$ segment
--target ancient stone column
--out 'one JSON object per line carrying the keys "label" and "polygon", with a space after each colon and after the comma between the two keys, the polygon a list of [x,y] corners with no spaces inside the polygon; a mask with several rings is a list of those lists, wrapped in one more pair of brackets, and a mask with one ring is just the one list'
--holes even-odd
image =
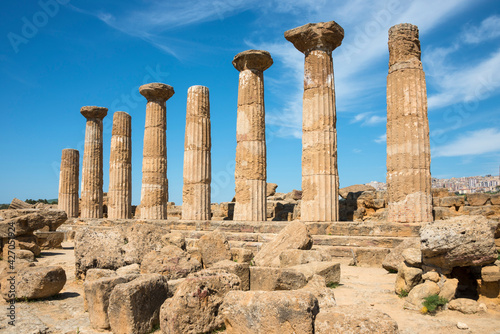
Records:
{"label": "ancient stone column", "polygon": [[285,38],[292,43],[300,51],[305,54],[304,77],[302,153],[302,184],[301,221],[339,221],[339,205],[338,201],[339,191],[339,183],[337,163],[337,140],[335,94],[332,51],[341,45],[344,35],[343,29],[335,21],[305,25],[285,32]]}
{"label": "ancient stone column", "polygon": [[210,220],[211,216],[211,143],[209,91],[207,87],[201,86],[193,86],[188,89],[186,120],[185,142],[184,165],[183,203],[182,206],[182,218],[188,220]]}
{"label": "ancient stone column", "polygon": [[263,72],[274,63],[268,51],[254,50],[249,50],[237,54],[233,60],[233,66],[240,72],[239,80],[236,135],[237,139],[235,175],[235,196],[236,200],[233,219],[237,221],[266,221],[266,153],[265,130],[264,83]]}
{"label": "ancient stone column", "polygon": [[162,83],[152,83],[140,86],[139,91],[147,100],[143,155],[141,201],[141,205],[140,214],[142,219],[167,219],[167,214],[166,210],[168,195],[167,170],[166,133],[166,102],[174,93],[173,87]]}
{"label": "ancient stone column", "polygon": [[79,196],[78,192],[79,186],[79,151],[74,149],[63,149],[62,151],[59,186],[58,207],[59,210],[64,210],[67,214],[68,218],[78,217],[79,211]]}
{"label": "ancient stone column", "polygon": [[388,220],[394,222],[433,222],[431,187],[429,130],[427,114],[427,101],[425,77],[420,59],[421,54],[418,28],[410,24],[399,24],[389,29],[389,73],[387,79],[387,174],[388,196]]}
{"label": "ancient stone column", "polygon": [[81,114],[87,119],[86,128],[82,174],[81,201],[81,218],[103,218],[103,123],[103,119],[107,114],[108,108],[92,106],[85,106],[81,108]]}
{"label": "ancient stone column", "polygon": [[108,206],[108,218],[117,219],[127,219],[131,218],[131,152],[132,148],[131,141],[131,116],[125,112],[118,111],[113,114],[113,124],[111,141],[110,160],[109,189],[107,194]]}

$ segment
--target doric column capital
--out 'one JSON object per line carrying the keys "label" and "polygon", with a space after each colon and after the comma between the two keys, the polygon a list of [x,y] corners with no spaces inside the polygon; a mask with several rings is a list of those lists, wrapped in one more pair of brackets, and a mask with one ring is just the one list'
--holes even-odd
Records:
{"label": "doric column capital", "polygon": [[244,70],[250,70],[263,72],[267,69],[273,64],[273,60],[269,52],[262,50],[248,50],[237,54],[234,58],[232,62],[233,66],[240,72]]}
{"label": "doric column capital", "polygon": [[144,96],[148,101],[159,101],[164,102],[173,96],[175,92],[173,87],[169,85],[161,83],[151,83],[140,86],[139,89],[140,94]]}
{"label": "doric column capital", "polygon": [[108,109],[104,107],[90,106],[83,106],[80,111],[83,116],[88,119],[103,119],[107,114]]}
{"label": "doric column capital", "polygon": [[414,62],[420,62],[421,55],[421,51],[419,37],[419,31],[417,26],[408,23],[404,23],[393,26],[389,30],[389,37],[388,42],[390,59],[389,60],[389,66],[403,62],[407,63]]}
{"label": "doric column capital", "polygon": [[284,34],[285,38],[289,41],[302,53],[306,54],[314,50],[323,50],[329,52],[331,52],[339,46],[340,46],[344,37],[344,31],[342,27],[334,21],[327,22],[311,23],[286,31]]}

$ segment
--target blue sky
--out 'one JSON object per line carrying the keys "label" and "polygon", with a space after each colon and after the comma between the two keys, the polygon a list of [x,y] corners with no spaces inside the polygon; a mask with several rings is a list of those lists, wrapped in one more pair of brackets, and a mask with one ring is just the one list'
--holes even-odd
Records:
{"label": "blue sky", "polygon": [[427,83],[432,156],[431,171],[433,176],[442,178],[491,174],[497,175],[500,162],[500,7],[499,1],[429,0],[411,1],[395,0],[370,2],[358,0],[343,1],[309,0],[276,1],[238,0],[170,1],[148,0],[119,1],[44,0],[40,1],[3,2],[0,26],[0,64],[2,115],[0,126],[0,203],[8,203],[13,198],[57,198],[61,149],[77,148],[83,158],[85,119],[79,112],[81,106],[94,105],[110,108],[104,122],[104,192],[108,189],[112,113],[124,110],[132,115],[133,155],[133,204],[139,204],[146,100],[137,91],[141,84],[159,81],[173,86],[176,93],[167,103],[168,180],[170,200],[180,204],[182,200],[182,169],[187,89],[193,85],[204,85],[210,88],[212,132],[212,202],[230,201],[234,194],[234,173],[236,113],[238,74],[230,62],[236,53],[253,48],[270,51],[275,64],[265,72],[265,86],[268,180],[279,185],[278,191],[287,192],[301,187],[301,119],[303,56],[283,36],[284,31],[307,23],[334,20],[345,29],[344,43],[333,53],[337,103],[338,161],[341,187],[372,181],[385,181],[386,165],[386,80],[388,65],[387,32],[391,25],[406,22],[419,26],[423,62]]}

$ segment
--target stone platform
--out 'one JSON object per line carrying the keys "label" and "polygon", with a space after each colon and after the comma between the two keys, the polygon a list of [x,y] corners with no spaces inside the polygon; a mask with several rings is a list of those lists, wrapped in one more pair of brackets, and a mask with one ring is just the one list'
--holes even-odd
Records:
{"label": "stone platform", "polygon": [[[313,249],[325,249],[335,258],[356,258],[357,264],[363,266],[380,266],[386,254],[406,238],[418,237],[420,224],[412,224],[370,222],[305,222],[314,240]],[[66,239],[71,239],[71,235],[80,227],[89,226],[109,226],[124,225],[136,222],[144,222],[165,227],[173,231],[181,232],[186,238],[188,244],[194,246],[197,240],[205,234],[216,229],[224,232],[229,240],[231,247],[240,247],[250,249],[255,253],[267,242],[273,239],[278,232],[290,222],[277,222],[216,221],[161,220],[109,219],[73,219],[62,226],[57,230],[66,232]]]}

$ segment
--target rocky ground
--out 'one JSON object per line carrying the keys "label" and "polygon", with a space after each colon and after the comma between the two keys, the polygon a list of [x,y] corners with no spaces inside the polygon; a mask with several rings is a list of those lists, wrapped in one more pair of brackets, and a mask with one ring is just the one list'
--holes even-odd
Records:
{"label": "rocky ground", "polygon": [[[348,266],[348,261],[341,261],[342,274],[341,283],[334,291],[338,305],[366,304],[373,308],[388,314],[397,321],[401,334],[420,333],[445,333],[449,334],[458,333],[493,333],[500,334],[500,305],[496,307],[490,306],[486,313],[472,315],[468,315],[449,310],[439,312],[434,316],[421,314],[416,311],[403,310],[404,300],[393,293],[396,274],[390,274],[382,268],[367,268]],[[83,282],[74,278],[74,252],[72,243],[63,243],[63,249],[58,250],[44,251],[38,260],[41,265],[60,265],[66,270],[68,281],[59,295],[48,300],[16,303],[16,327],[9,326],[6,308],[8,304],[1,299],[0,304],[0,333],[30,334],[35,333],[66,334],[85,334],[104,333],[92,330],[87,313],[83,313]],[[457,322],[465,323],[469,329],[458,329]]]}

